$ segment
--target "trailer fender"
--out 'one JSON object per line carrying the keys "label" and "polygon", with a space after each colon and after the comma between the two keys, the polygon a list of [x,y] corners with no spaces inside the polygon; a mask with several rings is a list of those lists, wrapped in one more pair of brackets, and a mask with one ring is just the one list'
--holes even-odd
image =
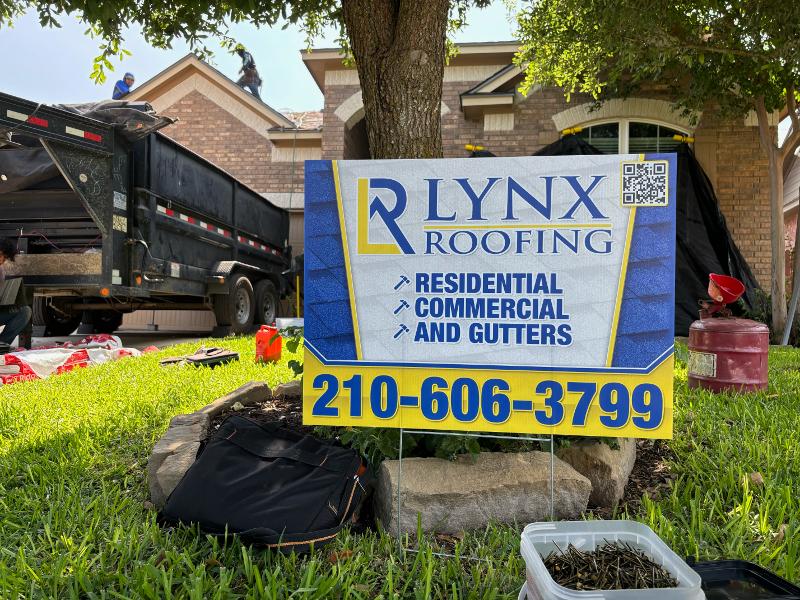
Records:
{"label": "trailer fender", "polygon": [[208,280],[208,294],[213,295],[225,294],[229,293],[228,280],[236,273],[246,274],[251,281],[257,281],[261,279],[269,279],[276,283],[279,279],[275,274],[259,267],[238,261],[220,261],[212,267]]}

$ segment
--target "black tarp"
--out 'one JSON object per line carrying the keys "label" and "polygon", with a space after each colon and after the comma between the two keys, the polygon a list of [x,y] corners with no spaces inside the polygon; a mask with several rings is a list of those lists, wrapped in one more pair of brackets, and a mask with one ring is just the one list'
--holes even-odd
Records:
{"label": "black tarp", "polygon": [[729,275],[741,280],[745,285],[744,303],[747,309],[753,309],[756,299],[754,291],[760,287],[751,270],[732,238],[720,209],[711,183],[688,145],[684,143],[679,145],[676,150],[678,161],[676,224],[676,286],[675,335],[688,335],[689,327],[698,317],[698,299],[708,299],[708,274],[715,273]]}
{"label": "black tarp", "polygon": [[571,134],[565,136],[534,153],[534,156],[548,156],[571,155],[594,155],[603,154],[603,152],[593,146],[583,139],[575,135]]}
{"label": "black tarp", "polygon": [[0,194],[31,188],[37,184],[59,176],[59,171],[44,148],[23,148],[10,150],[0,150]]}
{"label": "black tarp", "polygon": [[492,157],[497,157],[494,153],[484,149],[478,149],[476,150],[472,150],[470,154],[469,158],[473,158],[477,157],[481,158]]}
{"label": "black tarp", "polygon": [[105,100],[105,101],[80,104],[68,104],[52,105],[56,108],[77,114],[113,125],[116,132],[126,138],[129,142],[133,142],[170,124],[175,123],[175,119],[159,115],[148,102],[130,102],[122,100]]}
{"label": "black tarp", "polygon": [[[19,136],[15,135],[9,148],[0,149],[0,194],[41,186],[50,187],[62,187],[60,173],[45,149],[41,147],[37,138],[25,134]],[[157,115],[151,105],[145,102],[104,101],[75,105],[54,105],[59,109],[107,123],[113,126],[116,132],[132,143],[161,128],[174,122],[174,119]],[[10,141],[3,140],[1,147]]]}
{"label": "black tarp", "polygon": [[[729,275],[741,280],[745,285],[746,290],[742,299],[746,309],[752,309],[755,302],[755,290],[760,287],[748,265],[732,238],[720,209],[710,181],[688,145],[683,143],[676,148],[678,167],[676,200],[676,276],[675,299],[675,336],[687,336],[692,322],[699,318],[699,300],[707,299],[708,275],[714,273]],[[595,155],[604,153],[572,133],[537,151],[534,156],[585,155]]]}

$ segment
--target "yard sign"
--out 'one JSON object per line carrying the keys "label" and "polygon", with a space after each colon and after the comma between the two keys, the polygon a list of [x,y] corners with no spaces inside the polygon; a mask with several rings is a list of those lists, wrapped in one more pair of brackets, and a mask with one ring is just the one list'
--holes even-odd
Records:
{"label": "yard sign", "polygon": [[305,329],[304,420],[305,424],[653,438],[672,437],[676,157],[672,154],[430,160],[306,161],[305,191]]}

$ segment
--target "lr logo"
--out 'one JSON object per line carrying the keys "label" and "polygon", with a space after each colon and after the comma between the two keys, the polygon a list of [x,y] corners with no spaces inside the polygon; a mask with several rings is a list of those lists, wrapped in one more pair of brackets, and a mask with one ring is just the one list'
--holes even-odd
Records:
{"label": "lr logo", "polygon": [[[407,194],[405,188],[396,180],[385,178],[359,178],[357,182],[358,226],[357,245],[359,254],[387,255],[414,254],[414,251],[396,221],[405,213],[407,203]],[[394,239],[396,243],[373,243],[369,241],[370,224],[377,218],[381,220]],[[381,195],[375,194],[371,199],[371,194],[377,190],[382,190]],[[386,202],[382,198],[389,199],[394,196],[394,203]]]}

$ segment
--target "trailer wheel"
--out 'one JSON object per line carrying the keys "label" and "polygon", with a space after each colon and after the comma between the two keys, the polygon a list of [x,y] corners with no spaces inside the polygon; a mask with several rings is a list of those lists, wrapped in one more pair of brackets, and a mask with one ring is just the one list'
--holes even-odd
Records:
{"label": "trailer wheel", "polygon": [[117,311],[109,310],[90,311],[90,323],[92,324],[94,333],[99,334],[112,334],[121,326],[124,315]]}
{"label": "trailer wheel", "polygon": [[275,320],[278,310],[278,294],[275,286],[273,282],[269,280],[263,280],[258,282],[255,288],[256,310],[255,322],[259,324],[272,324]]}
{"label": "trailer wheel", "polygon": [[229,293],[225,295],[215,295],[214,300],[214,310],[218,325],[230,325],[232,333],[237,334],[245,333],[249,331],[254,321],[256,308],[253,287],[248,278],[244,276],[233,277],[228,285]]}
{"label": "trailer wheel", "polygon": [[52,298],[49,304],[46,297],[34,297],[32,323],[36,326],[41,326],[45,328],[44,336],[49,337],[64,336],[69,335],[77,329],[81,321],[81,315],[72,311],[65,311],[60,308],[65,303],[66,299],[62,298]]}

